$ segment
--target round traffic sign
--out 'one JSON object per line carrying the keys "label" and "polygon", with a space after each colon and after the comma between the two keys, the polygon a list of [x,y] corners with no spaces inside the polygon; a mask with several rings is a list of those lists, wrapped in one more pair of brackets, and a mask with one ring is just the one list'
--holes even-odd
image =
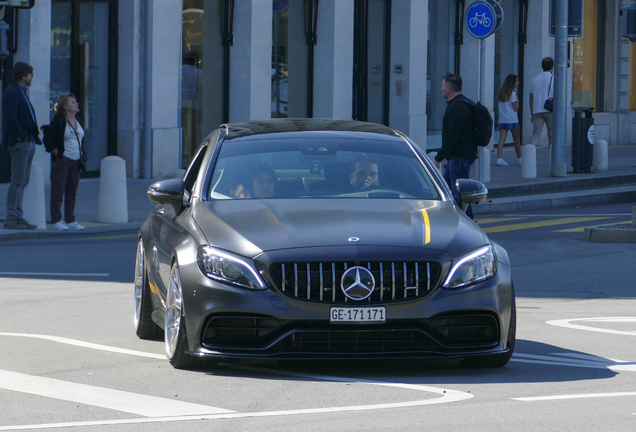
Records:
{"label": "round traffic sign", "polygon": [[466,27],[471,34],[476,38],[481,39],[485,38],[491,35],[495,28],[495,22],[496,18],[494,10],[488,3],[482,2],[474,2],[469,8],[465,16],[466,23]]}

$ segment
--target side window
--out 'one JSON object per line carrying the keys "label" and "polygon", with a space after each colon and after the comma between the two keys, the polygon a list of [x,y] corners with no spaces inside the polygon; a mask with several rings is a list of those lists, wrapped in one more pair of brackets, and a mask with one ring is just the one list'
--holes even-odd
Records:
{"label": "side window", "polygon": [[186,173],[184,180],[184,190],[186,193],[188,200],[192,192],[192,190],[197,179],[206,151],[208,147],[208,141],[200,146]]}

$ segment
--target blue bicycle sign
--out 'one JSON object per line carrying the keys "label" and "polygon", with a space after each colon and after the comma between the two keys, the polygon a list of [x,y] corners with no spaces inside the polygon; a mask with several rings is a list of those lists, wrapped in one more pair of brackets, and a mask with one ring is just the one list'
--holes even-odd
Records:
{"label": "blue bicycle sign", "polygon": [[469,26],[473,28],[475,28],[478,24],[483,26],[488,27],[491,25],[491,20],[487,17],[485,12],[481,14],[475,14],[469,21]]}
{"label": "blue bicycle sign", "polygon": [[493,8],[488,3],[482,2],[474,2],[469,8],[466,14],[466,28],[475,38],[482,39],[491,35],[494,30],[494,25],[496,16]]}

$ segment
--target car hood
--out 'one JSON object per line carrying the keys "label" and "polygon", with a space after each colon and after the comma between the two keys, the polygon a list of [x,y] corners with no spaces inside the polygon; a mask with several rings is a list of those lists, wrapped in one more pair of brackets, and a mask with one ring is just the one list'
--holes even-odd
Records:
{"label": "car hood", "polygon": [[199,203],[195,208],[193,217],[208,239],[208,244],[252,258],[262,252],[284,249],[316,247],[352,246],[351,237],[359,238],[356,246],[388,246],[444,250],[455,257],[487,243],[487,237],[469,218],[459,214],[453,203],[440,201],[383,199],[270,199],[266,200],[217,200]]}

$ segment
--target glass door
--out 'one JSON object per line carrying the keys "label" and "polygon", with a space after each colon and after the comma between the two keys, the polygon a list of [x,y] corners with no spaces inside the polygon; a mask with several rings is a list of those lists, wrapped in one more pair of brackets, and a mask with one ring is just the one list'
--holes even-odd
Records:
{"label": "glass door", "polygon": [[110,1],[86,2],[74,1],[53,1],[51,7],[51,32],[50,119],[54,116],[59,97],[72,92],[76,97],[80,106],[80,113],[85,133],[84,148],[88,158],[87,171],[94,176],[98,173],[102,159],[110,154],[116,154],[115,138],[116,134],[115,118],[116,100],[113,92],[109,92],[110,87],[115,87],[113,82],[117,66],[112,64],[114,56],[111,37],[117,32],[110,32],[116,3]]}

